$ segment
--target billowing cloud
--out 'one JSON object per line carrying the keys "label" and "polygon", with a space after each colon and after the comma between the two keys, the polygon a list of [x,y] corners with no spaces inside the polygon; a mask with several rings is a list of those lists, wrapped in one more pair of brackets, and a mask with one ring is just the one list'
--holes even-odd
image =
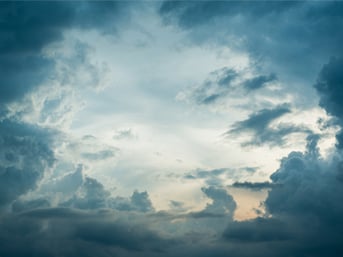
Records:
{"label": "billowing cloud", "polygon": [[[342,256],[343,177],[342,130],[337,135],[337,147],[323,155],[318,143],[326,139],[309,128],[293,121],[293,109],[300,111],[303,106],[318,104],[311,94],[317,90],[321,105],[332,118],[326,125],[342,128],[342,60],[340,56],[343,33],[338,29],[342,24],[342,4],[333,2],[183,2],[143,3],[96,2],[0,2],[0,256],[97,256],[101,257],[114,256],[173,256],[298,257]],[[190,76],[172,91],[168,87],[177,83],[158,76],[149,77],[153,72],[146,67],[163,66],[161,59],[153,59],[164,51],[180,51],[195,45],[213,50],[218,62],[204,69],[197,84]],[[244,149],[237,144],[229,151],[223,145],[232,137],[252,135],[240,146],[260,147],[265,144],[282,148],[295,132],[308,139],[305,151],[292,151],[280,160],[279,168],[270,176],[270,182],[259,182],[260,170],[258,159],[272,161],[262,154],[233,161]],[[259,217],[241,221],[235,220],[235,214],[241,204],[230,191],[234,188],[244,188],[251,195],[268,188],[267,198],[262,202]],[[90,57],[100,51],[117,54],[121,65],[113,65],[113,74],[119,78],[113,87],[116,97],[105,94],[94,96],[103,78],[98,69],[99,64]],[[218,142],[223,117],[204,109],[228,102],[231,111],[250,113],[245,120],[242,113],[231,119],[233,125],[225,134],[228,140]],[[82,105],[83,101],[74,96],[73,87],[83,88],[87,99],[96,103],[95,114],[85,109],[84,119],[73,119],[77,104]],[[164,41],[165,30],[177,25],[178,43],[163,45],[147,58],[145,45],[158,40]],[[141,49],[143,65],[126,74],[125,66],[132,64],[122,57],[132,50],[131,39],[141,43],[133,49]],[[234,51],[246,51],[249,58],[248,65],[230,65],[223,45]],[[130,21],[127,6],[135,5],[144,15],[135,15],[153,25],[145,27]],[[193,120],[193,113],[181,102],[173,103],[178,92],[178,98],[194,103],[207,112]],[[127,109],[112,105],[113,113],[101,106],[100,97],[129,103]],[[165,191],[169,191],[169,210],[159,207]],[[114,165],[123,150],[127,151],[119,169]],[[141,145],[141,138],[148,145],[153,157],[144,160],[149,155]],[[128,25],[130,37],[120,37],[120,29]],[[174,176],[152,174],[157,169],[168,170]],[[182,63],[202,53],[198,48],[193,54],[182,58]],[[209,143],[214,154],[198,150]],[[122,80],[137,73],[147,75],[127,81]],[[189,139],[193,146],[185,152],[183,142]],[[329,55],[333,56],[319,73],[319,67]],[[171,165],[163,156],[182,160]],[[314,88],[310,87],[318,71],[319,75]],[[137,127],[139,140],[132,129],[114,129]],[[92,48],[87,41],[99,44],[100,48]],[[120,180],[131,169],[133,176]],[[163,131],[164,137],[155,136],[155,131]],[[108,130],[98,129],[100,124],[106,124]],[[119,183],[126,193],[117,192]],[[235,98],[243,101],[230,104]],[[121,96],[123,87],[129,91]],[[154,117],[148,123],[145,116]],[[120,40],[125,47],[117,47]],[[193,200],[195,208],[188,207]],[[143,34],[146,41],[139,41]],[[155,61],[153,66],[144,64]],[[143,191],[131,190],[144,187]],[[67,119],[68,127],[62,125]],[[149,163],[152,158],[159,160]]]}
{"label": "billowing cloud", "polygon": [[0,207],[9,204],[20,196],[36,188],[38,183],[43,177],[45,172],[47,172],[49,168],[51,168],[55,160],[53,151],[50,146],[53,144],[53,138],[54,132],[40,129],[39,127],[7,120],[0,121],[0,182],[1,186]]}

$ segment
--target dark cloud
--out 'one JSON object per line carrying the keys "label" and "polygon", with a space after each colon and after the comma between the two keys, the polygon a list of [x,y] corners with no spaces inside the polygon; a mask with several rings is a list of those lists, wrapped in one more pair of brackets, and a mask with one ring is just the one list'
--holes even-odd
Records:
{"label": "dark cloud", "polygon": [[224,189],[218,188],[211,186],[206,188],[202,188],[203,193],[209,198],[213,200],[212,203],[206,205],[205,209],[202,211],[203,213],[222,214],[226,214],[227,217],[231,217],[232,219],[235,210],[237,206],[236,203],[231,195]]}
{"label": "dark cloud", "polygon": [[265,75],[261,75],[248,80],[245,82],[244,83],[244,87],[249,90],[256,90],[265,86],[267,83],[272,82],[277,80],[277,78],[275,74],[271,74],[267,76]]}
{"label": "dark cloud", "polygon": [[[343,167],[341,154],[338,150],[333,157],[326,160],[320,156],[317,144],[320,137],[310,134],[306,152],[293,152],[281,160],[280,168],[271,176],[272,186],[265,201],[266,217],[241,222],[232,220],[237,206],[231,195],[222,186],[218,177],[227,175],[231,169],[201,170],[185,175],[189,179],[204,179],[209,186],[201,189],[210,202],[200,211],[183,214],[159,216],[155,213],[148,193],[135,191],[130,197],[115,197],[96,179],[84,176],[81,165],[74,171],[57,178],[51,183],[51,195],[63,192],[63,202],[57,204],[60,208],[53,208],[49,197],[32,199],[27,194],[37,188],[39,182],[54,164],[53,142],[54,132],[13,120],[2,119],[0,125],[0,208],[12,206],[12,213],[0,213],[0,256],[62,256],[66,257],[89,256],[185,256],[288,257],[305,257],[342,256],[343,207],[342,200]],[[39,84],[45,79],[54,63],[41,54],[44,46],[62,39],[63,31],[69,27],[87,29],[100,27],[109,29],[114,24],[113,13],[121,3],[115,2],[84,2],[80,3],[60,2],[1,2],[0,43],[0,54],[1,82],[0,101],[5,104],[20,98]],[[309,3],[307,7],[301,2],[266,2],[253,4],[245,2],[169,2],[162,4],[161,14],[176,14],[180,25],[188,28],[205,24],[229,15],[238,19],[254,21],[255,25],[247,28],[247,32],[255,30],[250,39],[256,39],[254,51],[260,50],[271,34],[277,47],[271,47],[270,43],[266,43],[263,49],[270,49],[271,56],[292,58],[303,50],[303,46],[283,52],[284,46],[279,44],[291,44],[317,38],[304,53],[305,58],[295,65],[294,70],[311,58],[305,53],[323,44],[319,51],[334,50],[343,35],[339,30],[342,19],[341,3]],[[287,106],[279,106],[273,109],[264,109],[250,116],[247,120],[236,123],[228,133],[252,132],[254,136],[253,145],[267,142],[282,143],[288,133],[303,132],[310,133],[307,129],[281,124],[275,129],[269,126],[278,119],[291,111]],[[341,59],[333,58],[323,69],[316,85],[321,97],[321,105],[341,123],[340,85],[342,78],[340,74]],[[231,90],[232,84],[236,77],[235,71],[223,70],[219,75],[214,74],[215,90],[210,81],[205,90],[199,93],[199,103],[209,104],[214,102]],[[272,74],[253,77],[243,85],[250,90],[259,89],[275,79]],[[283,20],[284,14],[290,12],[294,15],[306,15],[306,23],[302,18],[295,30],[291,19]],[[102,151],[90,154],[87,159],[107,158],[112,153]],[[253,184],[245,182],[235,185],[253,188],[259,188],[268,184]],[[224,25],[238,33],[242,26],[235,27]],[[280,15],[282,22],[270,22]],[[342,133],[337,136],[340,149]],[[168,236],[170,231],[176,237],[171,240]],[[45,193],[49,190],[43,186],[39,189]],[[174,202],[175,207],[182,208],[182,204]],[[48,102],[46,106],[53,106],[55,102]],[[266,25],[265,34],[259,33]],[[246,172],[253,172],[257,169],[246,169]],[[319,31],[321,36],[314,37]],[[298,14],[294,11],[299,6]],[[289,36],[287,41],[280,42]]]}
{"label": "dark cloud", "polygon": [[51,206],[49,201],[45,199],[41,198],[40,199],[30,200],[29,201],[19,200],[15,201],[12,205],[12,208],[13,212],[21,212],[36,209],[43,208],[47,208]]}
{"label": "dark cloud", "polygon": [[219,99],[225,97],[233,88],[232,82],[238,77],[238,73],[235,70],[227,68],[223,68],[218,70],[211,72],[208,79],[206,80],[198,87],[192,92],[190,97],[198,104],[211,104],[215,103]]}
{"label": "dark cloud", "polygon": [[[343,124],[343,105],[342,101],[343,93],[342,87],[343,81],[342,68],[343,62],[343,58],[339,57],[332,57],[328,64],[324,65],[318,77],[315,87],[319,93],[320,97],[320,106],[324,108],[327,112],[329,114],[337,118],[337,122],[341,127]],[[336,136],[338,142],[337,145],[340,149],[343,148],[343,134],[342,129]]]}
{"label": "dark cloud", "polygon": [[229,169],[221,168],[220,169],[208,170],[197,170],[193,172],[185,174],[184,177],[186,179],[194,180],[195,179],[204,179],[206,184],[212,186],[218,186],[222,185],[223,180],[219,177],[222,175],[227,175],[228,171],[229,172],[231,171]]}
{"label": "dark cloud", "polygon": [[0,93],[1,109],[5,104],[19,99],[39,85],[50,76],[54,66],[54,61],[43,55],[42,50],[51,43],[62,40],[64,31],[73,28],[87,29],[96,28],[103,31],[113,30],[120,17],[124,17],[119,10],[125,9],[123,3],[102,1],[90,2],[86,1],[77,3],[76,2],[58,1],[32,2],[2,1],[0,4],[0,14],[1,18],[0,27],[0,70],[1,82]]}
{"label": "dark cloud", "polygon": [[111,208],[123,211],[132,211],[145,212],[149,212],[154,211],[154,209],[152,205],[152,203],[147,192],[146,191],[142,192],[134,191],[130,198],[118,197],[111,199],[109,205]]}
{"label": "dark cloud", "polygon": [[272,128],[271,124],[284,115],[292,111],[285,105],[275,107],[274,109],[263,109],[257,112],[250,115],[248,119],[233,124],[232,129],[225,133],[228,136],[233,135],[237,135],[248,132],[252,133],[253,135],[251,140],[243,143],[242,146],[252,145],[256,145],[269,144],[273,146],[278,145],[284,145],[286,136],[293,133],[311,133],[311,131],[304,127],[284,123],[278,124],[276,128]]}
{"label": "dark cloud", "polygon": [[175,242],[161,236],[156,232],[148,228],[145,224],[141,224],[132,220],[127,221],[112,212],[82,212],[69,209],[62,209],[51,208],[47,209],[39,209],[17,215],[6,216],[1,218],[0,235],[0,256],[29,256],[34,254],[36,256],[64,256],[68,257],[85,256],[137,256],[143,253],[157,255],[169,248],[170,245]]}
{"label": "dark cloud", "polygon": [[82,186],[84,179],[82,171],[83,167],[80,163],[77,168],[74,172],[68,173],[62,176],[52,180],[48,181],[42,185],[40,191],[44,193],[49,192],[47,193],[62,194],[66,196],[69,196],[73,194]]}
{"label": "dark cloud", "polygon": [[287,240],[291,238],[291,235],[287,228],[286,224],[281,221],[271,218],[266,219],[264,218],[258,218],[249,221],[235,222],[231,223],[227,229],[223,234],[223,237],[228,240],[238,242],[246,242],[250,243],[257,242],[270,242],[282,240]]}
{"label": "dark cloud", "polygon": [[[73,194],[69,194],[69,198],[67,201],[60,203],[60,206],[69,207],[86,210],[92,210],[102,208],[108,208],[123,211],[148,212],[154,211],[151,201],[147,192],[146,191],[142,192],[134,191],[132,195],[128,198],[119,196],[112,197],[110,192],[100,182],[93,178],[88,177],[82,178],[82,173],[80,176],[78,170],[74,173],[66,176],[58,183],[55,185],[61,185],[57,188],[63,188],[69,185],[68,183],[64,183],[69,181],[70,188],[75,188],[75,192]],[[80,186],[80,177],[82,179],[82,183]],[[66,189],[63,193],[67,192]]]}
{"label": "dark cloud", "polygon": [[[201,25],[219,17],[245,15],[252,19],[258,16],[261,18],[273,14],[277,14],[281,12],[286,11],[299,3],[292,1],[272,2],[264,1],[254,2],[253,6],[250,2],[232,1],[228,2],[210,1],[195,2],[169,1],[165,1],[160,8],[160,13],[163,15],[175,15],[178,23],[180,26],[188,28]],[[172,19],[173,17],[168,17]]]}
{"label": "dark cloud", "polygon": [[269,183],[271,182],[250,182],[247,181],[243,182],[236,182],[231,185],[232,187],[239,188],[243,188],[253,190],[257,190],[257,191],[265,189],[268,189],[273,187],[276,185]]}
{"label": "dark cloud", "polygon": [[106,190],[102,184],[95,179],[89,177],[85,177],[82,185],[80,188],[78,193],[74,195],[71,199],[61,204],[61,206],[66,207],[72,207],[80,209],[90,209],[107,208],[107,200],[110,196],[110,192]]}
{"label": "dark cloud", "polygon": [[54,132],[47,130],[43,130],[37,127],[23,123],[20,123],[8,120],[4,120],[0,122],[0,206],[8,204],[15,200],[20,196],[36,188],[37,184],[41,179],[48,168],[51,167],[55,160],[53,152],[51,148]]}
{"label": "dark cloud", "polygon": [[[227,45],[234,48],[247,49],[251,55],[274,69],[281,77],[301,77],[311,83],[319,69],[323,60],[341,51],[341,42],[343,38],[343,32],[338,29],[343,21],[342,9],[343,3],[339,1],[319,2],[287,1],[278,1],[274,2],[266,1],[247,2],[243,1],[203,1],[199,2],[167,1],[161,5],[160,14],[168,22],[174,24],[187,31],[195,44],[201,44],[205,43]],[[278,71],[286,73],[281,75]]]}
{"label": "dark cloud", "polygon": [[[263,242],[261,252],[252,254],[249,256],[313,256],[317,257],[326,256],[340,256],[343,251],[341,244],[342,236],[339,232],[342,228],[342,222],[343,206],[339,198],[342,193],[342,182],[338,178],[341,173],[341,159],[324,160],[320,157],[317,145],[318,136],[308,136],[307,150],[303,152],[293,152],[281,160],[280,168],[271,176],[272,183],[279,186],[272,187],[265,202],[267,213],[273,217],[259,218],[253,220],[229,224],[222,237],[229,241],[234,240],[256,249],[251,243],[258,241]],[[268,253],[265,252],[268,247]]]}

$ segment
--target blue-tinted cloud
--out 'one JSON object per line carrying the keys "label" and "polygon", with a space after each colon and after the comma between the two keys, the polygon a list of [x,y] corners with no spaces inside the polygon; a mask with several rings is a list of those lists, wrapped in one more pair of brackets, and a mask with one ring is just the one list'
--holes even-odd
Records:
{"label": "blue-tinted cloud", "polygon": [[45,173],[53,164],[55,160],[51,145],[53,144],[53,138],[55,133],[51,131],[41,129],[37,127],[26,124],[8,120],[0,121],[0,179],[0,206],[9,204],[20,196],[37,187],[37,183],[41,180]]}
{"label": "blue-tinted cloud", "polygon": [[258,190],[268,189],[274,187],[275,185],[269,182],[250,182],[247,181],[243,182],[236,182],[232,184],[232,187],[238,188],[242,188],[246,189],[260,191]]}
{"label": "blue-tinted cloud", "polygon": [[[68,29],[75,28],[86,29],[97,28],[102,31],[114,30],[121,14],[120,10],[124,10],[125,4],[114,2],[83,2],[78,4],[71,2],[58,1],[40,2],[10,2],[4,1],[0,3],[0,16],[2,17],[0,27],[0,74],[1,78],[0,97],[1,105],[14,101],[19,99],[45,81],[51,75],[55,64],[54,60],[43,54],[42,50],[51,43],[63,40],[63,33]],[[98,17],[93,19],[89,17]]]}
{"label": "blue-tinted cloud", "polygon": [[[336,149],[333,155],[326,159],[320,156],[317,144],[320,136],[310,134],[306,152],[293,152],[281,160],[280,167],[271,177],[271,184],[235,183],[238,187],[255,188],[271,187],[265,203],[266,213],[264,217],[241,222],[233,220],[237,204],[224,185],[226,179],[239,168],[198,170],[184,176],[188,180],[204,179],[206,184],[202,191],[207,202],[201,211],[186,212],[185,205],[174,201],[172,205],[179,209],[177,213],[155,212],[148,192],[134,191],[130,197],[115,196],[100,180],[92,177],[97,171],[89,171],[86,176],[81,165],[76,168],[67,169],[60,163],[61,175],[53,166],[60,151],[54,152],[54,140],[59,139],[55,132],[15,120],[2,119],[0,125],[0,206],[8,211],[0,213],[0,256],[100,256],[185,256],[287,257],[291,256],[338,257],[343,256],[342,239],[342,224],[343,206],[341,201],[343,177],[341,151]],[[207,30],[214,36],[205,40],[219,41],[217,34],[226,35],[231,31],[236,35],[248,38],[244,45],[253,56],[267,55],[276,65],[294,63],[295,58],[298,65],[285,65],[285,70],[302,73],[312,71],[310,59],[330,53],[336,54],[335,50],[340,47],[342,34],[338,29],[342,22],[341,3],[267,2],[259,3],[233,2],[163,2],[160,12],[164,15],[171,15],[181,27],[193,32],[202,26],[220,25]],[[1,29],[0,36],[1,114],[6,104],[20,99],[44,81],[54,66],[54,60],[43,55],[44,47],[54,42],[59,42],[67,29],[94,29],[106,33],[115,27],[122,3],[112,2],[94,2],[71,3],[67,2],[39,3],[1,3],[1,17],[5,17]],[[252,114],[245,120],[235,123],[229,134],[251,132],[254,138],[245,144],[263,144],[282,145],[290,133],[310,133],[309,129],[288,124],[270,125],[291,112],[288,106],[278,106],[271,109],[263,109]],[[212,74],[213,78],[203,83],[190,97],[197,103],[208,105],[224,99],[238,86],[251,93],[277,80],[272,71],[255,74],[248,79],[242,79],[236,70],[224,69]],[[342,77],[340,73],[341,58],[333,58],[323,69],[315,86],[320,94],[322,107],[338,120],[337,124],[342,125],[341,119],[340,88]],[[90,163],[112,158],[116,152],[114,148],[102,148],[95,144],[92,137],[85,137],[89,142],[88,148],[80,151],[79,156]],[[53,99],[44,103],[45,109],[54,109],[61,104]],[[70,152],[83,147],[75,143]],[[296,58],[300,52],[304,58]],[[337,137],[341,146],[340,133]],[[257,169],[249,169],[252,174]]]}
{"label": "blue-tinted cloud", "polygon": [[210,73],[207,79],[200,85],[193,89],[188,92],[183,92],[186,96],[186,100],[190,100],[197,104],[202,105],[212,105],[217,103],[220,101],[226,102],[230,102],[230,98],[244,98],[247,94],[252,93],[257,90],[267,86],[269,83],[276,82],[277,78],[275,74],[263,75],[256,75],[247,77],[244,71],[238,71],[231,68],[226,67],[221,69],[216,70]]}
{"label": "blue-tinted cloud", "polygon": [[[340,56],[336,58],[331,58],[328,64],[323,67],[318,77],[315,87],[319,93],[320,97],[320,104],[327,112],[329,114],[337,118],[340,126],[343,125],[342,121],[343,107],[342,101],[343,93],[342,87],[343,79],[342,72],[341,72],[343,60]],[[343,143],[342,141],[343,137],[343,133],[341,130],[336,137],[338,142],[337,145],[339,148],[343,148]]]}
{"label": "blue-tinted cloud", "polygon": [[226,134],[227,136],[234,135],[239,135],[243,133],[249,132],[253,134],[252,139],[242,144],[243,146],[248,145],[256,145],[269,144],[273,146],[278,145],[280,146],[284,144],[286,136],[293,133],[310,133],[311,131],[304,127],[297,126],[290,124],[279,124],[276,128],[272,128],[271,125],[274,121],[286,114],[292,111],[286,106],[278,106],[273,109],[264,109],[250,115],[248,119],[235,123],[232,127]]}

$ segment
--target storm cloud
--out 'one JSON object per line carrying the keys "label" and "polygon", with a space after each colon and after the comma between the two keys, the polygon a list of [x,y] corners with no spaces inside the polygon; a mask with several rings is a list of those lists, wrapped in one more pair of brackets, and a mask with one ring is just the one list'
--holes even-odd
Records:
{"label": "storm cloud", "polygon": [[[219,2],[213,1],[191,2],[174,1],[141,3],[128,2],[86,1],[78,2],[51,1],[47,2],[0,2],[0,256],[49,256],[53,257],[100,256],[134,256],[267,257],[339,257],[343,255],[343,206],[342,202],[343,188],[343,123],[342,58],[341,51],[343,16],[343,4],[339,2]],[[259,205],[264,210],[240,220],[236,215],[245,202],[229,191],[238,188],[252,197],[264,190],[269,192]],[[296,123],[292,120],[294,112],[308,111],[308,105],[314,110],[310,118],[304,115],[303,120],[317,117],[320,108],[326,111],[327,130]],[[266,145],[285,150],[294,133],[307,142],[302,151],[291,150],[282,157],[257,151]],[[102,78],[95,67],[111,65],[110,90],[102,92],[97,85]],[[64,100],[69,97],[78,104],[91,107],[80,110],[81,116],[74,117],[76,111]],[[276,158],[279,164],[277,169],[262,174],[259,164],[264,161],[272,168]],[[80,89],[79,102],[72,98],[76,91],[66,90],[68,83]],[[329,150],[321,148],[330,144],[329,133],[336,133],[336,141]],[[32,102],[32,108],[43,108],[45,112],[33,113],[23,99]],[[209,51],[207,66],[196,58]],[[41,91],[57,93],[39,101]],[[89,54],[96,56],[105,55],[104,63],[95,58],[91,63]],[[58,119],[68,119],[68,126],[58,126]],[[248,62],[240,68],[238,55]],[[224,143],[219,134],[226,130]],[[72,52],[59,57],[63,51]],[[235,145],[231,138],[239,139]]]}

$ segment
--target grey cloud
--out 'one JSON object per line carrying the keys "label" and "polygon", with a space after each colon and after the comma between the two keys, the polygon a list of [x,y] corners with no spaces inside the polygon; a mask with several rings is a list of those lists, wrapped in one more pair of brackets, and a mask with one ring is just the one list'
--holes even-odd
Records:
{"label": "grey cloud", "polygon": [[35,2],[10,2],[2,1],[0,4],[0,14],[1,18],[0,31],[0,68],[1,84],[0,91],[1,109],[4,109],[4,104],[19,99],[46,80],[50,76],[55,64],[53,60],[43,55],[42,50],[48,45],[53,42],[57,42],[63,39],[63,33],[66,29],[75,28],[87,29],[96,28],[104,31],[113,30],[120,17],[124,17],[119,10],[124,11],[125,4],[117,2],[89,2],[87,1],[78,3],[61,1]]}
{"label": "grey cloud", "polygon": [[[84,182],[83,167],[80,163],[74,172],[66,172],[67,168],[63,166],[61,167],[55,167],[54,171],[61,169],[62,175],[57,174],[56,173],[57,177],[51,177],[45,180],[40,187],[35,193],[36,197],[45,197],[48,202],[55,201],[62,202],[66,201],[79,191]],[[51,204],[54,205],[56,204]]]}
{"label": "grey cloud", "polygon": [[89,160],[105,160],[111,158],[115,156],[116,151],[110,150],[102,150],[102,151],[94,153],[82,153],[82,157],[83,157]]}
{"label": "grey cloud", "polygon": [[163,15],[172,15],[169,18],[173,19],[173,13],[179,25],[188,28],[201,25],[215,19],[216,17],[235,16],[241,14],[248,16],[250,18],[254,18],[258,16],[262,18],[271,14],[277,14],[286,11],[294,6],[298,5],[298,3],[293,1],[287,2],[272,2],[272,3],[265,1],[257,2],[253,4],[246,2],[221,2],[213,1],[191,2],[185,2],[165,1],[160,8],[160,13]]}
{"label": "grey cloud", "polygon": [[[341,126],[343,125],[343,106],[342,101],[343,93],[342,86],[343,80],[343,76],[341,71],[343,63],[343,58],[339,57],[339,58],[332,57],[328,64],[324,65],[318,77],[317,82],[315,86],[320,96],[320,106],[324,108],[327,112],[329,114],[337,118],[338,119],[337,123]],[[340,149],[343,148],[343,131],[341,130],[336,137],[337,141],[337,145]]]}
{"label": "grey cloud", "polygon": [[210,170],[206,170],[198,169],[194,171],[185,174],[182,178],[190,180],[195,180],[199,179],[204,180],[207,186],[221,187],[225,181],[225,179],[231,179],[236,180],[241,179],[243,175],[245,176],[249,176],[254,173],[258,170],[258,167],[243,167],[239,168],[221,168]]}
{"label": "grey cloud", "polygon": [[248,89],[249,90],[256,90],[265,86],[266,84],[277,80],[277,79],[276,75],[272,73],[273,74],[267,75],[269,76],[263,75],[257,76],[253,78],[248,80],[244,83],[244,87]]}
{"label": "grey cloud", "polygon": [[255,91],[264,87],[269,83],[273,82],[277,80],[276,74],[264,75],[256,75],[250,78],[244,78],[244,73],[241,71],[237,71],[233,69],[226,67],[221,69],[216,70],[210,73],[208,78],[200,85],[193,90],[188,93],[191,100],[198,104],[208,105],[217,103],[220,100],[224,100],[230,97],[241,97],[246,94]]}
{"label": "grey cloud", "polygon": [[242,243],[256,250],[250,243],[257,242],[262,243],[260,253],[254,253],[249,256],[313,256],[317,257],[326,256],[340,256],[343,251],[341,244],[342,236],[339,232],[342,228],[342,222],[343,206],[339,198],[342,193],[342,182],[338,178],[341,173],[341,158],[325,160],[320,157],[317,145],[318,136],[308,136],[307,150],[303,152],[293,152],[281,160],[280,168],[271,176],[272,183],[279,185],[272,187],[265,202],[267,213],[272,215],[272,218],[258,218],[253,220],[229,224],[226,230],[223,234],[223,238],[229,241],[233,240]]}
{"label": "grey cloud", "polygon": [[177,2],[167,1],[162,4],[160,11],[161,16],[170,23],[176,24],[187,31],[195,44],[201,44],[205,43],[227,45],[241,49],[247,49],[252,56],[267,63],[279,71],[286,72],[285,76],[294,76],[312,80],[323,60],[341,51],[341,44],[343,33],[337,29],[341,26],[343,18],[342,13],[343,4],[339,2],[319,2],[285,1],[271,2],[267,1],[249,2],[240,1],[234,2],[203,1],[199,2]]}
{"label": "grey cloud", "polygon": [[130,198],[118,197],[111,199],[109,205],[111,208],[123,211],[132,211],[145,212],[149,212],[154,211],[151,201],[147,192],[142,192],[134,191],[131,197]]}
{"label": "grey cloud", "polygon": [[38,199],[30,200],[29,201],[19,200],[15,201],[12,205],[12,208],[13,212],[20,212],[37,209],[42,208],[47,208],[51,206],[50,202],[46,199],[42,198]]}
{"label": "grey cloud", "polygon": [[0,206],[8,204],[15,200],[20,196],[36,188],[37,184],[41,179],[48,168],[51,167],[55,159],[51,146],[53,143],[53,132],[48,130],[43,130],[37,127],[23,123],[19,123],[8,120],[4,120],[0,122],[0,195]]}
{"label": "grey cloud", "polygon": [[197,170],[193,172],[185,174],[184,177],[186,179],[191,179],[189,180],[198,179],[204,179],[207,185],[214,186],[219,186],[222,184],[222,180],[219,176],[224,175],[230,171],[229,169],[221,168],[220,169],[208,170]]}
{"label": "grey cloud", "polygon": [[287,225],[281,221],[271,218],[257,218],[249,221],[235,222],[231,223],[227,229],[223,234],[223,237],[228,240],[239,242],[245,242],[249,243],[256,242],[268,242],[288,240],[292,237],[291,231],[288,231]]}
{"label": "grey cloud", "polygon": [[114,136],[113,135],[113,139],[117,140],[128,139],[135,139],[137,137],[133,132],[131,128],[127,128],[129,129],[121,129],[117,131],[116,132]]}
{"label": "grey cloud", "polygon": [[232,219],[235,210],[237,206],[236,203],[231,195],[227,193],[228,192],[224,189],[218,188],[211,186],[206,188],[202,188],[202,190],[207,197],[213,200],[212,204],[207,204],[205,208],[202,212],[206,213],[221,214],[226,214],[227,217],[231,217]]}
{"label": "grey cloud", "polygon": [[0,255],[9,256],[28,256],[34,254],[36,256],[64,256],[68,257],[85,256],[137,256],[142,253],[149,254],[149,253],[157,255],[169,248],[173,241],[163,237],[156,232],[147,228],[146,224],[142,224],[132,219],[128,221],[112,212],[82,212],[71,209],[50,208],[48,209],[39,209],[17,215],[7,216],[2,217],[0,229]]}
{"label": "grey cloud", "polygon": [[242,144],[243,146],[250,145],[260,145],[264,144],[277,145],[283,145],[285,142],[285,137],[290,134],[299,132],[304,133],[311,133],[311,131],[305,127],[297,126],[290,124],[280,124],[275,128],[271,128],[270,125],[277,119],[288,113],[292,112],[286,105],[276,106],[274,109],[263,109],[257,112],[250,115],[248,119],[233,124],[232,129],[225,133],[227,136],[234,135],[238,135],[242,133],[249,132],[253,133],[253,138],[249,141]]}
{"label": "grey cloud", "polygon": [[238,75],[236,71],[232,69],[224,68],[219,70],[212,72],[207,80],[192,92],[191,93],[191,97],[194,98],[195,102],[199,104],[211,104],[217,101],[218,99],[223,97],[228,94],[229,91],[232,90],[232,82],[236,79]]}
{"label": "grey cloud", "polygon": [[275,185],[269,182],[250,182],[246,181],[244,182],[236,182],[232,184],[232,187],[239,188],[243,188],[253,190],[257,190],[257,191],[265,189],[269,189],[275,186]]}
{"label": "grey cloud", "polygon": [[78,193],[74,195],[71,199],[65,202],[60,204],[61,206],[66,207],[72,207],[80,209],[90,209],[107,208],[107,200],[110,196],[110,192],[105,189],[103,185],[94,178],[86,177],[83,182]]}
{"label": "grey cloud", "polygon": [[[73,194],[69,195],[69,200],[64,202],[60,203],[60,206],[65,207],[69,207],[86,210],[92,210],[102,208],[108,208],[123,211],[148,212],[154,211],[152,203],[147,192],[146,191],[142,192],[134,191],[132,195],[128,198],[119,196],[113,197],[111,196],[111,192],[106,189],[100,182],[93,178],[87,177],[83,178],[82,185],[79,185],[80,175],[76,172],[70,175],[63,178],[62,183],[57,184],[57,185],[61,184],[62,189],[64,186],[64,184],[69,185],[65,182],[71,181],[71,188],[75,188],[76,191]],[[82,173],[81,176],[82,179]]]}

